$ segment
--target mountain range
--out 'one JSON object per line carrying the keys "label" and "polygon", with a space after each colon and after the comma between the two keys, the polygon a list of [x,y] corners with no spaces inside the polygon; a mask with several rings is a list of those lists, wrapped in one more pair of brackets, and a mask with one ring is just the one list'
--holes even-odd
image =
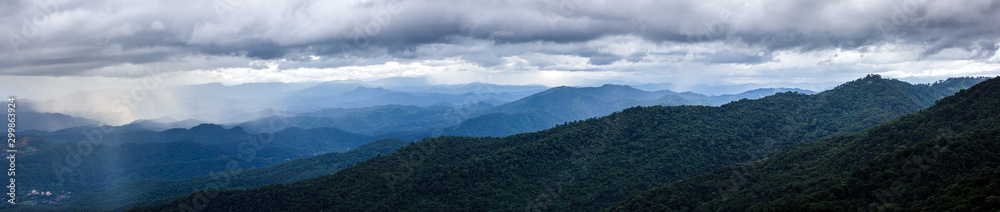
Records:
{"label": "mountain range", "polygon": [[682,105],[711,105],[715,106],[745,98],[754,99],[777,93],[790,91],[811,94],[815,92],[798,89],[757,89],[734,95],[708,96],[688,92],[678,93],[667,90],[655,91],[644,91],[627,86],[615,85],[605,85],[600,87],[575,88],[571,87],[557,87],[521,99],[516,101],[478,112],[478,116],[466,120],[456,126],[445,130],[445,135],[475,136],[504,136],[519,133],[537,131],[553,127],[558,124],[595,117],[604,116],[629,107],[659,105],[667,106]]}
{"label": "mountain range", "polygon": [[1000,79],[992,79],[939,101],[934,106],[858,133],[837,136],[794,146],[776,153],[766,158],[723,168],[646,191],[616,204],[614,209],[620,211],[851,211],[995,211],[1000,209],[1000,175],[997,171],[1000,159],[996,153],[1000,148],[1000,109]]}
{"label": "mountain range", "polygon": [[[932,106],[937,100],[985,79],[978,78],[957,78],[930,85],[915,85],[871,75],[814,95],[788,92],[753,100],[742,100],[718,106],[668,106],[635,107],[603,117],[571,122],[538,132],[502,137],[477,138],[444,136],[419,141],[388,155],[372,158],[330,175],[302,181],[241,190],[198,192],[162,205],[136,208],[140,211],[185,207],[211,195],[211,201],[200,201],[197,208],[214,211],[251,210],[403,210],[410,209],[433,210],[525,210],[588,211],[605,209],[648,189],[672,183],[736,164],[764,160],[772,154],[851,135]],[[994,93],[989,85],[972,88],[979,93]],[[824,166],[808,166],[813,169],[824,169]],[[857,151],[844,151],[850,153],[865,154]],[[996,84],[997,79],[986,82]],[[996,101],[987,97],[984,101]],[[958,107],[946,105],[934,107]]]}
{"label": "mountain range", "polygon": [[[711,175],[720,170],[748,170],[748,164],[756,164],[794,148],[854,134],[931,106],[938,100],[980,82],[986,78],[954,78],[931,84],[912,84],[873,75],[819,93],[797,89],[778,88],[750,90],[739,94],[709,96],[688,92],[646,91],[620,85],[593,87],[555,87],[510,101],[480,101],[484,95],[495,97],[530,92],[532,87],[500,87],[460,93],[478,85],[451,87],[452,93],[401,92],[380,88],[322,84],[311,87],[268,92],[312,92],[315,97],[338,95],[355,97],[341,102],[373,101],[378,106],[329,108],[297,113],[267,109],[246,117],[264,117],[244,122],[216,125],[193,119],[178,121],[170,117],[137,121],[121,126],[97,126],[96,121],[53,113],[40,113],[42,127],[21,132],[30,135],[21,139],[31,151],[23,154],[26,166],[55,168],[56,172],[28,171],[18,174],[45,180],[25,184],[37,189],[63,189],[79,192],[72,201],[63,203],[62,210],[121,210],[139,206],[139,210],[188,206],[206,192],[181,197],[188,192],[206,189],[247,189],[209,192],[213,195],[222,195],[220,210],[248,209],[265,204],[288,210],[400,210],[410,208],[426,208],[438,210],[586,210],[611,209],[625,210],[692,209],[691,202],[737,208],[705,198],[667,206],[649,203],[635,197],[663,198],[660,192],[678,183]],[[741,203],[742,209],[765,208],[804,209],[801,203],[815,201],[794,196],[798,202]],[[298,196],[301,200],[281,199],[240,202],[262,196]],[[914,209],[915,202],[889,203],[876,206]],[[955,198],[966,194],[954,191],[932,199]],[[454,99],[433,104],[434,99],[464,96],[475,100]],[[88,143],[85,138],[97,130],[100,142]],[[379,99],[424,104],[422,105],[386,104]],[[322,94],[331,87],[347,90],[339,94]],[[767,198],[777,198],[760,191],[747,191]],[[231,176],[219,186],[218,175]],[[946,183],[956,183],[961,174],[952,176]],[[682,193],[701,198],[694,190]],[[977,173],[987,173],[991,170],[976,168]],[[204,209],[216,209],[217,205],[205,205]],[[352,203],[338,206],[330,201]],[[713,178],[705,184],[721,183]],[[782,202],[792,197],[778,196]]]}
{"label": "mountain range", "polygon": [[[546,129],[562,123],[607,115],[626,108],[638,106],[667,105],[718,105],[745,98],[754,99],[780,92],[793,91],[808,94],[815,93],[807,90],[782,88],[758,89],[737,94],[709,96],[687,92],[679,93],[665,90],[652,92],[619,85],[606,85],[599,87],[556,87],[514,101],[497,105],[482,101],[471,104],[459,105],[440,104],[428,106],[404,105],[393,104],[358,108],[331,108],[305,113],[299,113],[284,117],[270,116],[232,125],[243,127],[252,132],[266,132],[258,130],[257,123],[270,121],[280,118],[289,120],[291,126],[303,128],[332,127],[356,133],[377,134],[408,132],[413,135],[406,137],[416,139],[432,136],[448,135],[469,136],[503,136]],[[387,94],[395,92],[382,89],[358,88],[349,92],[359,92],[348,96],[363,96],[375,93]]]}
{"label": "mountain range", "polygon": [[[391,86],[396,90],[356,83],[253,83],[231,86],[215,83],[196,85],[134,89],[109,89],[79,92],[48,100],[23,99],[21,103],[34,110],[21,115],[32,118],[21,126],[22,130],[54,131],[71,127],[114,125],[117,121],[131,129],[163,130],[173,128],[189,128],[201,123],[227,123],[231,126],[256,119],[276,116],[335,117],[348,114],[334,114],[346,111],[365,112],[390,107],[415,107],[428,110],[456,110],[454,114],[446,114],[447,118],[427,119],[424,123],[435,123],[432,128],[394,128],[386,123],[376,123],[374,129],[353,123],[334,124],[322,127],[335,127],[358,133],[369,133],[387,128],[405,131],[423,131],[433,128],[439,131],[437,135],[451,134],[464,135],[502,135],[541,130],[564,122],[605,115],[632,106],[665,105],[719,105],[744,98],[757,98],[783,91],[814,92],[800,89],[757,89],[738,94],[709,96],[688,92],[679,93],[666,90],[644,91],[625,86],[608,85],[600,87],[559,87],[546,89],[540,86],[514,86],[477,83],[448,86]],[[507,129],[505,133],[496,133],[471,131],[466,127],[448,130],[444,129],[471,118],[491,113],[502,113],[519,117],[533,112],[532,103],[553,104],[565,104],[573,114],[534,114],[556,116],[538,127]],[[548,100],[538,101],[524,98],[534,95],[535,99],[566,95],[562,100],[579,100],[573,103]],[[519,100],[517,104],[486,111],[488,106],[502,106]],[[99,120],[76,117],[104,117]],[[619,92],[628,96],[612,96]],[[411,120],[394,121],[407,124]],[[298,126],[308,128],[321,126]],[[496,115],[480,118],[487,119]]]}

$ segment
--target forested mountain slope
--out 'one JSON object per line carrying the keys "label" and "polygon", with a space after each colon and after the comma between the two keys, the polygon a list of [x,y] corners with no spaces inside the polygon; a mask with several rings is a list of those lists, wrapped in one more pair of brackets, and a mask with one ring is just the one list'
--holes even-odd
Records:
{"label": "forested mountain slope", "polygon": [[[967,84],[973,84],[983,79],[962,78],[932,85],[913,85],[872,75],[815,95],[783,93],[756,100],[743,100],[717,107],[691,106],[631,108],[608,116],[569,123],[539,132],[496,138],[439,137],[416,142],[390,155],[373,158],[331,175],[294,183],[220,192],[200,209],[221,211],[248,210],[317,210],[354,211],[419,209],[424,210],[555,210],[559,211],[600,210],[645,190],[736,163],[756,160],[786,147],[828,136],[854,133],[921,109]],[[204,196],[203,191],[161,206],[139,208],[136,210],[157,210],[181,206]]]}
{"label": "forested mountain slope", "polygon": [[933,106],[916,114],[908,115],[860,133],[834,137],[792,147],[761,160],[729,167],[644,192],[616,205],[615,210],[632,211],[835,211],[875,210],[948,211],[994,211],[1000,209],[1000,177],[995,170],[1000,164],[1000,108],[1000,79],[994,78],[939,101]]}

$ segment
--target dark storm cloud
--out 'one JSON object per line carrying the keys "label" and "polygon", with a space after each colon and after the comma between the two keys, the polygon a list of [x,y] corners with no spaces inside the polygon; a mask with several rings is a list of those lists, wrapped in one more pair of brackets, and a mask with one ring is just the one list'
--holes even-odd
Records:
{"label": "dark storm cloud", "polygon": [[592,65],[607,65],[623,59],[624,58],[616,55],[595,53],[597,54],[582,54],[581,56],[587,57],[589,58],[588,63]]}
{"label": "dark storm cloud", "polygon": [[[640,62],[646,53],[611,54],[597,51],[604,47],[584,45],[609,36],[633,35],[655,43],[694,44],[720,42],[760,51],[725,51],[702,55],[703,63],[758,63],[772,60],[771,51],[788,50],[804,52],[836,48],[853,49],[884,43],[930,44],[921,55],[932,56],[946,49],[957,49],[974,52],[975,57],[988,58],[995,55],[1000,29],[1000,1],[980,0],[958,2],[939,0],[814,1],[810,0],[750,1],[639,0],[635,1],[560,0],[544,1],[496,0],[492,1],[428,0],[335,2],[325,1],[157,1],[137,3],[126,1],[8,1],[0,5],[0,25],[4,55],[0,62],[0,75],[79,75],[90,69],[123,64],[141,64],[194,55],[237,56],[249,59],[284,59],[301,62],[304,55],[316,55],[343,60],[321,63],[325,65],[377,64],[392,59],[412,60],[460,57],[487,67],[502,63],[504,57],[534,52],[574,55],[588,58],[592,65],[606,65],[617,61]],[[42,2],[56,2],[43,7]]]}
{"label": "dark storm cloud", "polygon": [[773,59],[773,54],[761,52],[753,53],[738,52],[732,51],[727,50],[723,51],[716,52],[712,54],[706,55],[702,58],[697,61],[708,63],[738,63],[755,64],[769,61]]}
{"label": "dark storm cloud", "polygon": [[488,54],[471,54],[473,55],[469,55],[463,56],[463,59],[482,65],[480,66],[488,67],[492,67],[500,64],[504,62],[505,61],[501,59],[494,55]]}

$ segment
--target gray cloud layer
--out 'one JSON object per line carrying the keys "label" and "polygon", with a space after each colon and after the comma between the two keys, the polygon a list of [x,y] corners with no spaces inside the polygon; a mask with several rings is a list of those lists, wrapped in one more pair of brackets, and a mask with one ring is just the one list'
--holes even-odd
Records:
{"label": "gray cloud layer", "polygon": [[[591,65],[607,65],[619,61],[638,63],[648,54],[661,54],[665,52],[637,51],[615,54],[604,51],[619,44],[604,42],[615,36],[634,36],[648,42],[674,45],[723,43],[743,50],[722,50],[702,55],[694,61],[709,64],[755,64],[774,60],[774,51],[807,52],[834,49],[865,50],[868,46],[900,43],[926,46],[919,55],[924,58],[934,58],[950,48],[970,52],[964,59],[985,59],[994,57],[1000,45],[1000,1],[988,0],[951,1],[943,0],[780,0],[776,1],[686,0],[655,1],[651,0],[618,1],[578,0],[533,1],[507,0],[479,1],[447,0],[325,1],[262,1],[240,0],[192,1],[97,1],[44,0],[40,1],[6,1],[0,4],[0,48],[0,75],[65,76],[69,75],[128,76],[128,73],[111,73],[94,70],[115,65],[181,61],[176,70],[205,69],[248,66],[241,62],[210,60],[188,66],[182,61],[209,56],[240,57],[250,59],[301,61],[313,56],[328,58],[319,63],[292,64],[284,67],[328,67],[379,64],[389,61],[408,61],[459,57],[486,67],[504,64],[504,57],[532,54],[570,55],[588,58]],[[665,53],[683,55],[687,52]],[[535,66],[547,66],[536,61]]]}

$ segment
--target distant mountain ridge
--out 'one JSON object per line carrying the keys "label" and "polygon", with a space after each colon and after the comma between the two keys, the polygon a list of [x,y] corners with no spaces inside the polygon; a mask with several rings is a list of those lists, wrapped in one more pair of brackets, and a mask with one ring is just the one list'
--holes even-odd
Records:
{"label": "distant mountain ridge", "polygon": [[[167,116],[182,119],[191,118],[207,122],[222,123],[242,122],[276,114],[258,114],[259,111],[278,110],[288,113],[306,113],[328,108],[347,107],[367,107],[392,104],[421,106],[444,105],[464,105],[486,102],[493,104],[501,104],[518,99],[540,90],[537,86],[521,86],[474,84],[467,86],[435,86],[440,92],[430,88],[401,91],[358,83],[330,82],[326,83],[253,83],[228,86],[217,83],[166,87],[144,87],[128,89],[106,89],[76,92],[51,99],[37,100],[32,108],[38,111],[58,113],[78,117],[87,117],[114,125],[125,125],[138,119]],[[63,128],[42,126],[34,129],[49,131],[58,130]],[[356,91],[348,95],[339,95],[352,90]],[[129,95],[138,95],[141,99]]]}
{"label": "distant mountain ridge", "polygon": [[178,128],[190,128],[206,122],[200,120],[192,119],[188,119],[177,121],[172,119],[162,118],[161,119],[149,120],[137,120],[128,124],[118,127],[121,129],[144,130],[162,131],[164,130]]}
{"label": "distant mountain ridge", "polygon": [[[185,102],[193,102],[190,108],[208,107],[212,108],[235,104],[235,108],[219,110],[211,109],[189,114],[187,116],[226,121],[249,122],[253,119],[274,116],[304,116],[317,115],[332,108],[341,108],[345,111],[356,110],[360,112],[367,111],[371,108],[396,105],[426,108],[448,106],[454,108],[471,108],[465,112],[448,115],[447,122],[440,122],[428,127],[403,127],[397,130],[407,131],[437,129],[442,131],[431,134],[468,135],[507,135],[515,133],[536,131],[565,122],[604,115],[632,106],[667,105],[718,105],[744,97],[755,98],[783,90],[758,89],[756,94],[709,96],[687,92],[679,93],[665,90],[650,92],[619,85],[607,85],[600,87],[588,88],[556,87],[537,94],[538,86],[509,86],[475,83],[458,86],[440,86],[442,93],[433,93],[426,89],[408,88],[414,90],[405,92],[357,84],[323,83],[309,87],[300,84],[258,83],[230,86],[216,83],[165,88],[149,91],[151,95],[140,103],[149,103],[163,105],[174,105]],[[530,94],[551,97],[563,95],[588,96],[571,103],[592,109],[567,107],[555,114],[535,114],[517,106],[505,106],[489,112],[481,105],[500,106],[520,99]],[[536,120],[539,124],[530,127],[505,129],[500,132],[479,132],[465,127],[449,130],[443,129],[474,117],[497,112],[527,120]],[[28,113],[24,115],[35,117],[24,124],[24,130],[54,131],[74,127],[96,127],[99,122],[57,113],[34,114]],[[193,126],[200,122],[213,122],[190,119],[179,121],[161,119],[137,120],[121,126],[122,129],[137,130],[164,130],[172,128],[185,128]],[[42,101],[42,105],[58,103],[64,100],[83,101],[90,97],[114,103],[115,92],[108,90],[94,93],[85,92],[69,95],[58,101]],[[362,125],[338,124],[324,126],[314,125],[303,125],[299,127],[334,127],[361,133],[379,131]],[[142,106],[132,109],[137,112],[161,110],[162,106]],[[184,94],[180,101],[166,97],[170,94]],[[392,128],[382,122],[377,128]],[[478,118],[482,120],[501,115],[492,115]],[[181,113],[164,116],[185,117]],[[104,113],[89,112],[84,115],[92,115]],[[103,114],[116,117],[121,114]],[[280,110],[268,107],[281,106]],[[557,94],[542,94],[550,91]],[[249,95],[250,90],[258,93]]]}
{"label": "distant mountain ridge", "polygon": [[75,127],[81,127],[96,126],[100,123],[94,120],[70,116],[64,114],[54,113],[24,112],[16,112],[18,118],[16,123],[17,125],[17,129],[24,131],[32,130],[53,131]]}
{"label": "distant mountain ridge", "polygon": [[607,115],[631,107],[661,105],[665,106],[688,105],[710,105],[715,106],[745,98],[755,99],[781,92],[791,91],[810,94],[815,92],[798,89],[778,88],[752,90],[740,94],[716,96],[707,96],[688,92],[680,93],[667,90],[655,91],[645,91],[622,85],[612,85],[608,84],[600,87],[557,87],[505,104],[486,110],[480,111],[478,116],[466,120],[454,127],[445,130],[445,135],[475,136],[503,136],[546,129],[562,123]]}
{"label": "distant mountain ridge", "polygon": [[[445,104],[428,106],[400,105],[388,105],[359,108],[344,108],[324,109],[314,112],[297,114],[285,118],[291,120],[293,126],[305,128],[320,127],[334,127],[357,133],[422,132],[426,135],[499,136],[542,130],[562,123],[606,115],[629,107],[659,105],[717,105],[744,98],[757,98],[784,91],[794,91],[808,94],[810,91],[783,88],[754,90],[735,95],[707,96],[688,92],[680,93],[665,90],[653,92],[639,90],[628,86],[610,84],[599,87],[558,87],[549,89],[512,102],[495,106],[487,102],[458,106]],[[405,94],[381,88],[359,87],[340,95],[351,96]],[[255,123],[274,119],[274,117],[267,117],[239,124],[248,127],[248,131],[256,132]]]}
{"label": "distant mountain ridge", "polygon": [[382,134],[398,132],[423,132],[427,134],[431,134],[441,129],[455,125],[470,117],[476,112],[494,107],[492,105],[484,102],[463,106],[445,105],[438,105],[425,107],[397,105],[389,105],[359,108],[344,108],[326,109],[310,113],[304,113],[296,114],[285,117],[273,116],[256,119],[232,125],[241,126],[252,132],[271,132],[277,130],[273,128],[267,129],[267,123],[281,120],[291,127],[309,128],[326,127],[332,127],[356,133],[367,134]]}
{"label": "distant mountain ridge", "polygon": [[284,101],[289,103],[286,110],[293,113],[307,113],[329,108],[356,108],[389,105],[401,105],[425,107],[439,105],[467,105],[482,102],[496,105],[516,100],[529,94],[522,92],[501,92],[495,93],[491,92],[479,93],[470,92],[460,93],[447,93],[400,91],[392,90],[379,87],[371,87],[359,86],[345,92],[336,92],[337,89],[328,91],[325,87],[319,86],[307,89],[299,93],[288,93]]}

